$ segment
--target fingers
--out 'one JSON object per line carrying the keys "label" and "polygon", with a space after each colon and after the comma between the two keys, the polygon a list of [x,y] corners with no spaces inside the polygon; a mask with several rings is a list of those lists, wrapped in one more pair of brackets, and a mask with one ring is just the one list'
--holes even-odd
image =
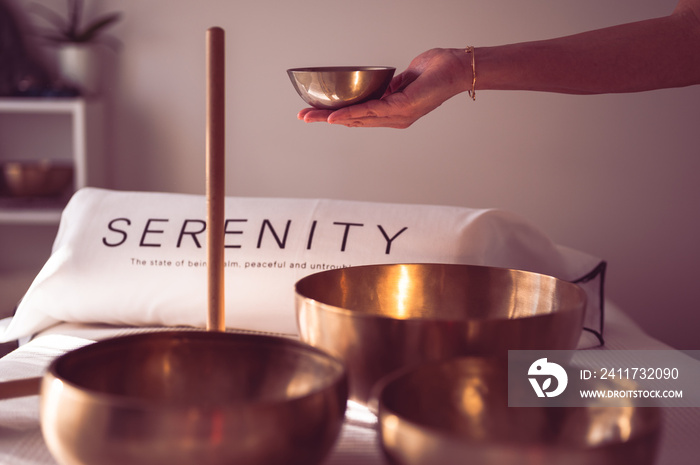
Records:
{"label": "fingers", "polygon": [[312,108],[305,108],[298,113],[297,118],[303,121],[308,123],[317,122],[327,122],[329,115],[333,112],[330,110],[323,110]]}
{"label": "fingers", "polygon": [[[366,123],[365,120],[370,120],[380,118],[375,110],[366,108],[367,104],[355,105],[334,111],[330,110],[324,110],[312,108],[307,108],[303,109],[298,113],[297,118],[307,123],[320,122],[327,122],[331,124],[339,124],[347,126],[371,126],[371,123]],[[362,121],[359,125],[357,121]]]}
{"label": "fingers", "polygon": [[298,114],[298,119],[308,123],[315,122],[324,122],[352,127],[379,127],[408,128],[420,115],[401,93],[395,93],[382,99],[370,101],[362,104],[352,105],[335,111],[310,108],[303,109]]}
{"label": "fingers", "polygon": [[372,100],[362,104],[349,106],[332,113],[328,118],[328,123],[344,125],[350,127],[375,127],[408,128],[420,115],[419,111],[402,92],[398,92],[379,100]]}
{"label": "fingers", "polygon": [[362,104],[358,105],[355,105],[338,110],[329,115],[327,123],[344,125],[350,127],[357,127],[374,126],[384,117],[379,116],[376,110],[371,108],[371,106],[367,104]]}
{"label": "fingers", "polygon": [[373,101],[366,104],[352,106],[344,108],[333,113],[328,118],[328,123],[343,125],[347,127],[378,127],[401,128],[407,128],[414,121],[404,116],[385,111],[384,105],[378,103],[382,101]]}

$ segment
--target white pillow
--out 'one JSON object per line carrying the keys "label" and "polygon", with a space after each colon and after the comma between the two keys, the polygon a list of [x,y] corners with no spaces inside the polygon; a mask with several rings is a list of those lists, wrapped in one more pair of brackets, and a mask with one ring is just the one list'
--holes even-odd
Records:
{"label": "white pillow", "polygon": [[[228,327],[297,335],[294,305],[294,283],[305,275],[336,267],[382,263],[453,263],[487,265],[533,271],[573,281],[591,274],[595,279],[586,287],[589,298],[586,325],[592,332],[601,333],[601,293],[603,276],[595,273],[605,264],[599,259],[555,244],[540,231],[510,212],[488,209],[304,199],[226,198],[226,323]],[[78,191],[64,210],[51,256],[25,295],[1,340],[7,341],[29,336],[59,322],[102,323],[117,325],[206,326],[206,253],[205,232],[206,204],[204,196],[166,193],[126,192],[87,188]]]}

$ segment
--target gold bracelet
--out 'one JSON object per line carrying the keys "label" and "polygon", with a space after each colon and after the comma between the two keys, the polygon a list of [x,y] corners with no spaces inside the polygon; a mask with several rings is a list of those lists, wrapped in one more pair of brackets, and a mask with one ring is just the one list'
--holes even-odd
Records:
{"label": "gold bracelet", "polygon": [[476,76],[475,53],[475,48],[472,46],[467,46],[464,52],[471,54],[471,64],[473,77],[471,90],[467,91],[472,100],[475,101],[475,96]]}

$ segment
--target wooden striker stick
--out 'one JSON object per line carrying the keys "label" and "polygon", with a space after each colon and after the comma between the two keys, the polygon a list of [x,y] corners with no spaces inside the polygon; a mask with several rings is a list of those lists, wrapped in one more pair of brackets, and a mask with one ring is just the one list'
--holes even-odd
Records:
{"label": "wooden striker stick", "polygon": [[207,215],[207,284],[208,300],[207,331],[225,331],[224,285],[224,215],[225,193],[225,88],[224,30],[214,26],[206,31],[206,193]]}

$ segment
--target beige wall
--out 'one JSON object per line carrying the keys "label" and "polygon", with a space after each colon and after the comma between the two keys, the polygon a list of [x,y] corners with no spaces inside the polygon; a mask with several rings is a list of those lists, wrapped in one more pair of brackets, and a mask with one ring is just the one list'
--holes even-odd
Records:
{"label": "beige wall", "polygon": [[227,30],[228,194],[246,196],[320,197],[506,208],[528,217],[558,242],[609,260],[608,295],[654,335],[684,348],[698,348],[696,333],[700,330],[698,272],[700,245],[698,130],[700,87],[637,94],[581,97],[517,92],[480,92],[475,103],[465,95],[455,98],[408,130],[362,130],[301,123],[294,118],[302,103],[287,80],[286,67],[349,64],[391,65],[403,70],[413,56],[429,48],[489,45],[551,37],[666,14],[673,10],[674,0],[419,0],[283,0],[271,1],[109,0],[93,2],[104,10],[124,10],[126,19],[113,30],[124,46],[114,58],[116,70],[109,88],[111,188],[204,193],[204,30],[217,25]]}

